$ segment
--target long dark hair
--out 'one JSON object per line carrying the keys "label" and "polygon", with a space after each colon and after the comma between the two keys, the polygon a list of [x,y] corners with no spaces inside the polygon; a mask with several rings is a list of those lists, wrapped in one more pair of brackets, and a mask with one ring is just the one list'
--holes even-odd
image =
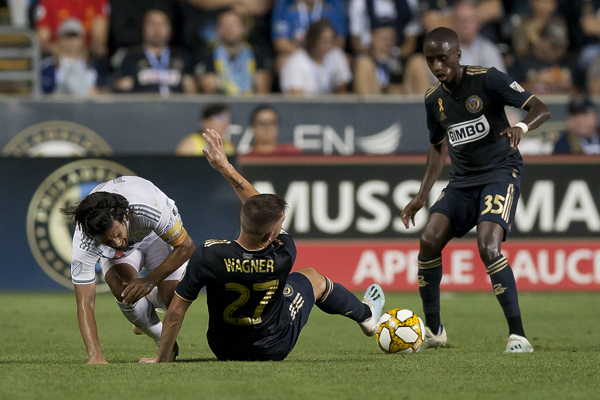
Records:
{"label": "long dark hair", "polygon": [[89,195],[80,202],[61,209],[61,213],[68,217],[70,221],[75,223],[80,226],[84,234],[91,238],[98,235],[102,235],[113,226],[113,221],[116,220],[122,222],[130,211],[128,200],[123,196],[118,194],[106,192],[96,192]]}

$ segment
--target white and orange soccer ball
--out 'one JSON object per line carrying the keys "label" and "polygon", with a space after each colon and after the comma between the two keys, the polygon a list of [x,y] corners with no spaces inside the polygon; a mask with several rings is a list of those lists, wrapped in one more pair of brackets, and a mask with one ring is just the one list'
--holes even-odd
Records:
{"label": "white and orange soccer ball", "polygon": [[378,328],[376,332],[376,339],[381,349],[387,354],[398,353],[404,355],[411,354],[417,351],[422,345],[425,328],[421,319],[409,309],[396,308],[383,314],[380,319]]}

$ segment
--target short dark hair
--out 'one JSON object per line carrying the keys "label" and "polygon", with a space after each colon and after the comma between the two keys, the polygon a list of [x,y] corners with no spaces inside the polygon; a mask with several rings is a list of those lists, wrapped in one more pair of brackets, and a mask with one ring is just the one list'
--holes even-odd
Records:
{"label": "short dark hair", "polygon": [[91,238],[98,235],[102,235],[113,226],[113,221],[123,221],[125,217],[130,212],[129,201],[123,196],[115,193],[103,192],[102,191],[89,194],[80,202],[64,208],[60,210],[70,221],[75,223],[80,226],[84,234]]}
{"label": "short dark hair", "polygon": [[451,46],[455,46],[460,47],[460,44],[458,36],[455,31],[449,28],[444,27],[440,27],[434,29],[426,35],[425,40],[424,38],[424,43],[433,42],[448,42]]}
{"label": "short dark hair", "polygon": [[251,236],[260,237],[266,234],[273,225],[280,220],[287,210],[288,205],[284,199],[274,194],[258,194],[247,199],[242,208],[241,215],[241,226],[243,231]]}
{"label": "short dark hair", "polygon": [[250,118],[250,125],[254,125],[257,116],[260,112],[268,110],[274,112],[277,118],[278,123],[279,121],[279,113],[271,106],[267,104],[263,104],[258,106],[252,111]]}
{"label": "short dark hair", "polygon": [[324,30],[328,28],[334,30],[329,20],[324,18],[310,25],[310,26],[306,34],[305,45],[306,50],[309,55],[312,55],[315,49],[318,40]]}
{"label": "short dark hair", "polygon": [[205,107],[202,112],[200,117],[203,121],[204,120],[208,119],[216,115],[218,115],[225,112],[230,112],[230,109],[228,105],[223,103],[217,103],[215,104],[211,104]]}

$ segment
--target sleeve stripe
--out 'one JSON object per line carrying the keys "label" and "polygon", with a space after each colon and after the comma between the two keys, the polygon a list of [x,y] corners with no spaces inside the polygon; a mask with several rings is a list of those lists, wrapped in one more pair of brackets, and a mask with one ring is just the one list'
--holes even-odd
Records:
{"label": "sleeve stripe", "polygon": [[190,300],[183,297],[176,292],[178,291],[173,292],[181,299],[187,302],[191,302],[190,303],[194,301],[195,300]]}
{"label": "sleeve stripe", "polygon": [[160,221],[160,217],[157,217],[156,215],[138,211],[136,212],[134,211],[135,214],[140,217],[144,217],[152,221],[153,222],[157,223]]}
{"label": "sleeve stripe", "polygon": [[145,205],[141,205],[137,204],[132,206],[134,213],[143,215],[148,216],[152,216],[157,219],[160,220],[161,215],[160,211],[154,208]]}
{"label": "sleeve stripe", "polygon": [[535,95],[531,95],[523,104],[520,108],[522,110],[525,106],[531,99],[531,98],[535,97]]}
{"label": "sleeve stripe", "polygon": [[75,284],[79,285],[95,283],[95,276],[93,279],[89,280],[80,280],[72,279],[72,282]]}

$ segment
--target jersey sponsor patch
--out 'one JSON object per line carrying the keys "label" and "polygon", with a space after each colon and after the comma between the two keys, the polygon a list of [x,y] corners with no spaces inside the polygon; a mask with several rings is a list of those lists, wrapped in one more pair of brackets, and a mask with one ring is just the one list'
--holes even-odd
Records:
{"label": "jersey sponsor patch", "polygon": [[473,142],[479,140],[487,135],[490,131],[489,123],[484,114],[482,116],[476,119],[452,125],[447,128],[447,134],[451,145],[455,146]]}
{"label": "jersey sponsor patch", "polygon": [[514,90],[521,93],[525,91],[525,89],[520,86],[515,80],[514,82],[510,84],[510,87]]}

